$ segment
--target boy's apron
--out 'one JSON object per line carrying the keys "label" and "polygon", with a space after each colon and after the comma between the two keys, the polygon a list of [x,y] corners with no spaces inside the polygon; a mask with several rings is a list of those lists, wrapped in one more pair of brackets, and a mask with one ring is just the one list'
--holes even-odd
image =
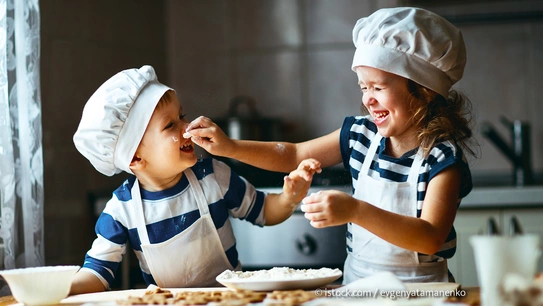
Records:
{"label": "boy's apron", "polygon": [[[405,249],[392,244],[375,235],[364,228],[355,224],[349,223],[347,228],[352,235],[352,253],[348,254],[344,269],[344,283],[348,283],[358,279],[370,276],[381,271],[389,271],[395,274],[400,280],[410,282],[448,282],[448,272],[446,260],[432,263],[419,263],[417,252]],[[406,216],[417,217],[417,185],[419,173],[423,160],[420,148],[415,157],[407,181],[402,183],[383,181],[371,178],[369,174],[370,166],[383,136],[377,133],[372,141],[367,155],[364,160],[355,188],[354,197],[385,210]]]}
{"label": "boy's apron", "polygon": [[190,168],[183,172],[189,182],[190,188],[196,199],[200,213],[200,218],[182,232],[166,241],[154,244],[150,243],[145,221],[138,180],[136,180],[132,189],[132,197],[135,203],[137,219],[137,229],[144,257],[151,273],[157,285],[163,288],[188,287],[198,287],[217,286],[216,276],[227,269],[234,270],[227,258],[209,211],[203,191],[197,179]]}

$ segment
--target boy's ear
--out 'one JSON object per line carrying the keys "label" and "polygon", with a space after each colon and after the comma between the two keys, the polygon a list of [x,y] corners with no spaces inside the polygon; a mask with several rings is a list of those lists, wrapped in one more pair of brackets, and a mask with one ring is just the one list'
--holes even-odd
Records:
{"label": "boy's ear", "polygon": [[145,167],[145,160],[144,160],[136,155],[135,154],[129,166],[130,169],[133,170],[143,170]]}

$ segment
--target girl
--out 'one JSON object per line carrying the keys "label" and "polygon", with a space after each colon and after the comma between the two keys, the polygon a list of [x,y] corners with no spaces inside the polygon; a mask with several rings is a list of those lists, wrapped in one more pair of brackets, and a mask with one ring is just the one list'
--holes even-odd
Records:
{"label": "girl", "polygon": [[316,158],[324,168],[342,162],[352,175],[353,196],[332,190],[310,195],[303,200],[302,210],[313,226],[318,228],[348,223],[347,242],[348,254],[344,271],[345,283],[383,271],[391,271],[404,281],[417,282],[454,281],[447,268],[447,259],[454,255],[456,248],[456,235],[453,225],[457,208],[461,201],[472,189],[471,174],[463,151],[474,153],[467,147],[472,134],[465,114],[469,114],[469,101],[451,88],[462,76],[466,60],[465,48],[461,32],[443,18],[431,12],[416,8],[392,8],[380,10],[357,22],[353,31],[353,38],[356,49],[352,66],[363,94],[362,103],[370,115],[346,118],[341,128],[323,137],[296,144],[231,140],[207,118],[199,118],[190,124],[185,135],[211,153],[232,158],[269,170],[286,172],[296,168],[297,164],[305,158]]}

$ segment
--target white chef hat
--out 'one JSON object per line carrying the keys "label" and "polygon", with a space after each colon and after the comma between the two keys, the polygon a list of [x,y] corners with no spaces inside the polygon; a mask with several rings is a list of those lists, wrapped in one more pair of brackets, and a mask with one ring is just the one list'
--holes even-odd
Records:
{"label": "white chef hat", "polygon": [[73,138],[74,143],[79,152],[88,159],[97,170],[105,175],[110,176],[125,171],[132,174],[129,166],[146,129],[150,119],[157,104],[166,91],[172,89],[160,83],[152,66],[144,66],[139,69],[127,69],[116,74],[99,87],[85,105],[79,126]]}
{"label": "white chef hat", "polygon": [[465,46],[461,32],[447,20],[432,12],[419,8],[400,7],[394,8],[380,9],[369,16],[358,20],[353,30],[353,41],[356,47],[352,67],[353,71],[357,66],[368,66],[407,78],[440,94],[446,98],[451,87],[462,77],[466,61],[466,53]]}

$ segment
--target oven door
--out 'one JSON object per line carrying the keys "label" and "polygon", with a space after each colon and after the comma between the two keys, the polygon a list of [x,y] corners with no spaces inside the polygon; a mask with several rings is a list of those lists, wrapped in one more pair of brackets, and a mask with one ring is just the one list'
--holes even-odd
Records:
{"label": "oven door", "polygon": [[266,269],[274,267],[310,268],[319,268],[326,267],[342,269],[346,256],[346,225],[317,229],[312,227],[308,220],[304,218],[303,213],[297,211],[288,219],[282,223],[274,226],[257,227],[248,222],[237,219],[231,220],[236,240],[236,244],[243,270]]}

